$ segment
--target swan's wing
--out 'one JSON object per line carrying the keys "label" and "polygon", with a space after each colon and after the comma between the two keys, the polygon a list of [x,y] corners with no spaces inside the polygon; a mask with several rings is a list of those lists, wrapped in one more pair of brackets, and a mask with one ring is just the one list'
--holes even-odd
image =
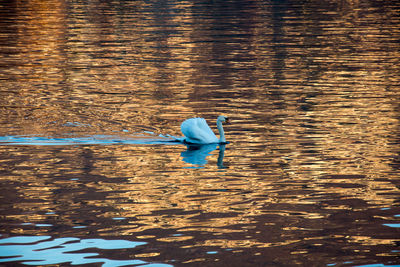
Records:
{"label": "swan's wing", "polygon": [[181,125],[181,129],[182,133],[186,136],[185,140],[190,143],[204,144],[213,143],[217,143],[218,139],[213,132],[209,126],[204,118],[190,118],[192,119],[185,120]]}

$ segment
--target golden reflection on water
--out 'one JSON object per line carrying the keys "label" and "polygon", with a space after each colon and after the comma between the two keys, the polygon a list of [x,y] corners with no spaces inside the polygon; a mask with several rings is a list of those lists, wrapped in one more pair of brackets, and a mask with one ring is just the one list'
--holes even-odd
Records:
{"label": "golden reflection on water", "polygon": [[[362,1],[328,2],[330,8],[313,3],[295,4],[266,4],[260,1],[245,3],[240,9],[228,3],[224,6],[183,2],[148,3],[141,1],[119,3],[60,1],[18,1],[10,14],[1,21],[0,57],[1,61],[0,135],[78,136],[105,135],[128,137],[140,133],[179,135],[180,122],[189,117],[203,115],[213,127],[218,114],[231,116],[232,124],[225,127],[229,141],[223,159],[225,170],[218,166],[219,149],[212,151],[205,166],[197,166],[184,162],[181,153],[187,149],[182,145],[117,145],[47,146],[2,146],[0,162],[4,167],[0,180],[6,191],[1,199],[3,234],[26,234],[124,236],[152,241],[159,250],[143,249],[137,257],[167,259],[161,242],[182,250],[211,247],[233,249],[233,254],[252,247],[254,255],[262,256],[265,248],[284,248],[277,254],[304,263],[304,259],[293,255],[311,254],[318,247],[340,241],[354,250],[373,250],[376,245],[388,246],[386,257],[399,240],[392,237],[394,229],[380,228],[386,220],[379,209],[398,206],[398,161],[399,89],[398,6],[391,4],[376,7]],[[182,253],[178,262],[204,262],[209,258],[197,254],[190,258]],[[327,262],[324,256],[315,256],[314,262]],[[333,250],[321,254],[340,258]],[[361,256],[374,258],[377,254],[364,252]],[[35,227],[46,223],[52,227]]]}

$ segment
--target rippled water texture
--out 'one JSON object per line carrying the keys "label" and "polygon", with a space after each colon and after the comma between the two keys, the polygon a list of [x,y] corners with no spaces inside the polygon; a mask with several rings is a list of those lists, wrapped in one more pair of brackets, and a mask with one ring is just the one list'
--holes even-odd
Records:
{"label": "rippled water texture", "polygon": [[[131,1],[31,0],[33,1],[0,1],[0,263],[8,266],[88,264],[99,266],[363,266],[387,266],[400,264],[400,136],[399,132],[400,108],[400,1]],[[229,143],[225,145],[189,146],[174,141],[173,136],[181,136],[180,125],[184,119],[198,116],[206,118],[215,132],[215,119],[220,113],[230,117],[231,124],[223,126]]]}

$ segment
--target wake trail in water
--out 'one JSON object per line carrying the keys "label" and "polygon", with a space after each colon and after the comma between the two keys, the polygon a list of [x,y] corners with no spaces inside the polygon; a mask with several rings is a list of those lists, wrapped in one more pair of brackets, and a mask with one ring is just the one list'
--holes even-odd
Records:
{"label": "wake trail in water", "polygon": [[37,136],[16,135],[12,136],[0,136],[0,145],[35,145],[39,146],[62,145],[115,145],[120,144],[137,145],[172,144],[180,144],[179,138],[171,136],[165,136],[161,135],[156,137],[146,136],[139,136],[125,137],[109,135],[97,135],[82,137],[60,137],[62,138],[51,137]]}

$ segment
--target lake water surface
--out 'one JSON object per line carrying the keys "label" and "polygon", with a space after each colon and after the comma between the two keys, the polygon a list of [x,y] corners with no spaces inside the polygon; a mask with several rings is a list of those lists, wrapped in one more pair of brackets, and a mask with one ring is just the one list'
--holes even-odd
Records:
{"label": "lake water surface", "polygon": [[[9,266],[42,265],[143,266],[388,266],[400,264],[400,13],[400,1],[128,1],[34,0],[30,1],[2,1],[0,8],[0,263]],[[224,127],[229,144],[192,147],[170,141],[172,136],[181,136],[180,125],[187,117],[204,117],[216,132],[215,121],[220,113],[230,117],[231,123]]]}

